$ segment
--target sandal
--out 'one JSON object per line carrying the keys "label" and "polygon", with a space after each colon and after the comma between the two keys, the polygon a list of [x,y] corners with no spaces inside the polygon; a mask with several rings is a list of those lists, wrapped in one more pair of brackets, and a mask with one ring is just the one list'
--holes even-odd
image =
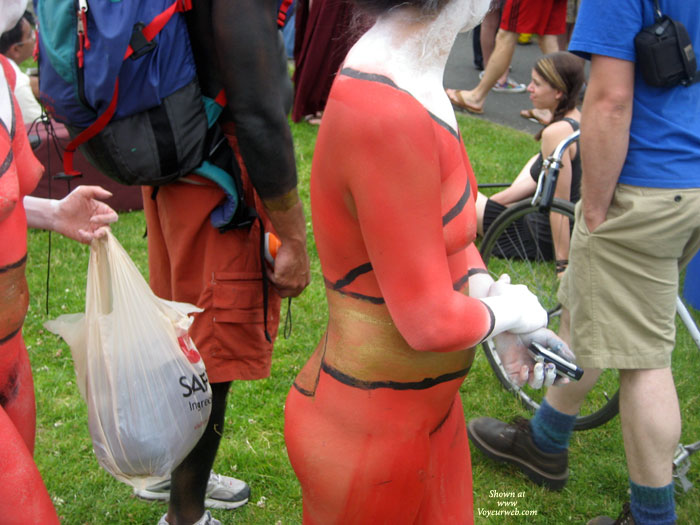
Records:
{"label": "sandal", "polygon": [[446,91],[447,95],[451,102],[453,106],[457,109],[463,110],[475,114],[483,114],[484,112],[483,108],[477,107],[470,104],[465,100],[460,90],[448,89]]}
{"label": "sandal", "polygon": [[534,109],[520,110],[520,116],[533,122],[545,126],[546,126],[550,123],[543,119],[536,114]]}
{"label": "sandal", "polygon": [[307,123],[311,125],[320,125],[322,116],[322,112],[319,111],[314,114],[311,114],[304,116],[303,120]]}

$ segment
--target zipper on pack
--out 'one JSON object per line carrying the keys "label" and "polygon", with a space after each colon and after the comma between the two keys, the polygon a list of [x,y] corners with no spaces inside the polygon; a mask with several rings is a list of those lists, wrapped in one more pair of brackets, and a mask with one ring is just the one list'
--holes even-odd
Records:
{"label": "zipper on pack", "polygon": [[78,67],[82,69],[84,62],[84,51],[90,48],[90,43],[87,32],[87,15],[88,7],[87,0],[78,0],[77,21],[78,44],[79,48],[77,53],[78,61]]}
{"label": "zipper on pack", "polygon": [[87,21],[87,17],[88,7],[87,0],[77,0],[76,5],[77,7],[76,12],[77,44],[78,48],[76,53],[77,61],[77,73],[78,95],[83,104],[87,107],[91,107],[85,98],[84,85],[84,51],[90,48],[90,43],[87,30],[88,26]]}

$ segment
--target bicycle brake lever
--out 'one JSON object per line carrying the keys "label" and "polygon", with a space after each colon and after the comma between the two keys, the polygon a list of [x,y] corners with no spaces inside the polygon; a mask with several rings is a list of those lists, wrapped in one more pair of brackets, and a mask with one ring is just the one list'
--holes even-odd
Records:
{"label": "bicycle brake lever", "polygon": [[537,179],[537,185],[531,201],[531,206],[538,206],[541,198],[544,181],[551,158],[551,157],[545,159]]}

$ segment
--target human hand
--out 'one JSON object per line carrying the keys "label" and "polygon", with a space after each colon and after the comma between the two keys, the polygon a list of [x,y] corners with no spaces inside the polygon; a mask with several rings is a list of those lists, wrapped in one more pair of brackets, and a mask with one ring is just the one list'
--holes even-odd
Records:
{"label": "human hand", "polygon": [[51,202],[54,211],[51,229],[81,243],[88,244],[94,239],[104,237],[109,229],[109,224],[117,221],[118,215],[112,208],[98,199],[106,199],[112,196],[110,192],[98,186],[79,186],[61,200]]}
{"label": "human hand", "polygon": [[480,299],[491,308],[495,318],[495,324],[492,334],[498,334],[505,331],[515,333],[529,333],[546,326],[548,319],[547,312],[541,305],[537,297],[524,285],[514,285],[510,283],[510,277],[504,273],[499,279],[492,284],[487,297]]}
{"label": "human hand", "polygon": [[593,233],[606,219],[609,205],[602,202],[596,202],[590,203],[586,201],[582,201],[582,215],[589,233]]}
{"label": "human hand", "polygon": [[[269,199],[263,201],[269,218],[273,225],[274,231],[280,242],[273,265],[266,268],[267,275],[281,297],[297,297],[310,282],[310,271],[309,260],[306,247],[306,227],[303,206],[295,189],[277,199]],[[291,205],[286,201],[292,201]]]}
{"label": "human hand", "polygon": [[554,384],[565,384],[569,382],[568,378],[557,375],[555,365],[548,363],[536,362],[530,355],[527,349],[533,341],[545,346],[565,359],[573,362],[575,357],[565,342],[550,330],[543,328],[527,334],[514,334],[510,332],[504,332],[494,337],[493,341],[500,359],[506,372],[514,383],[521,386],[527,383],[533,388],[538,389],[543,386],[548,387]]}
{"label": "human hand", "polygon": [[277,290],[281,297],[296,297],[303,291],[310,281],[310,266],[305,244],[288,240],[280,245],[276,254],[273,266],[267,268],[268,277]]}

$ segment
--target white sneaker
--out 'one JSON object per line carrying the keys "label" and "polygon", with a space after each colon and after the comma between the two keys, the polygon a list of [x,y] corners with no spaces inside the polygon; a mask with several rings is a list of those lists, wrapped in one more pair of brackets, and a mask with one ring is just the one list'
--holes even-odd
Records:
{"label": "white sneaker", "polygon": [[[206,495],[204,504],[206,508],[227,509],[235,509],[247,503],[250,496],[250,488],[247,483],[232,477],[224,476],[211,471],[207,486]],[[160,500],[165,501],[169,500],[170,494],[170,478],[163,481],[142,489],[134,489],[134,494],[141,498],[149,500]]]}
{"label": "white sneaker", "polygon": [[248,502],[250,495],[250,488],[248,484],[241,480],[231,477],[221,475],[211,472],[207,487],[205,503],[205,507],[220,509],[233,509],[242,506]]}
{"label": "white sneaker", "polygon": [[[204,515],[196,522],[192,525],[221,525],[221,522],[212,517],[209,511],[205,511]],[[157,525],[169,525],[166,519],[167,513],[162,516]]]}
{"label": "white sneaker", "polygon": [[509,76],[504,84],[496,83],[492,88],[493,92],[510,93],[521,93],[526,92],[527,86],[516,81]]}

